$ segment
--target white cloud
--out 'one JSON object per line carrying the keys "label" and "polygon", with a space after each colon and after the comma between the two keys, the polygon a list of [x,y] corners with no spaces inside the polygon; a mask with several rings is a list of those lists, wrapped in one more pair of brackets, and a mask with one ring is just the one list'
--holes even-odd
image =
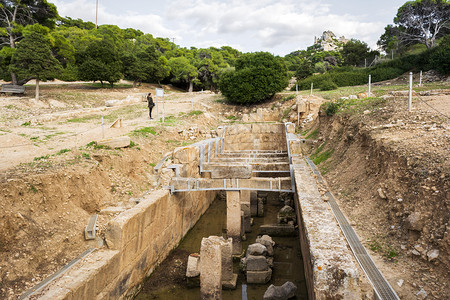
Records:
{"label": "white cloud", "polygon": [[[132,1],[135,5],[127,5],[127,11],[109,12],[103,4],[99,3],[99,24],[115,24],[122,28],[132,27],[156,36],[176,38],[176,43],[186,47],[204,47],[226,45],[239,45],[239,49],[244,52],[259,51],[267,51],[282,55],[312,45],[314,37],[321,35],[324,30],[331,30],[338,36],[344,35],[348,38],[355,38],[363,40],[373,47],[387,23],[374,21],[363,15],[340,14],[332,11],[331,1],[320,0],[312,2],[308,0],[176,0],[168,1],[163,5],[156,1]],[[95,22],[95,0],[53,0],[61,16],[69,16]],[[119,0],[108,0],[110,4]],[[149,12],[158,10],[158,14]],[[344,6],[347,1],[341,0]]]}

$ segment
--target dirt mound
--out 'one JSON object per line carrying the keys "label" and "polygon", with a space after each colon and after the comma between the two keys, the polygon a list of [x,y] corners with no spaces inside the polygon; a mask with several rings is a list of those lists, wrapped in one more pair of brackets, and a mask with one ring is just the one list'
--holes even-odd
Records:
{"label": "dirt mound", "polygon": [[[311,153],[325,177],[339,199],[339,203],[365,245],[372,253],[382,271],[402,299],[415,299],[418,292],[423,288],[429,295],[438,299],[444,299],[450,292],[447,284],[449,280],[449,220],[450,160],[448,131],[450,127],[448,120],[441,114],[449,114],[450,100],[448,96],[423,97],[424,103],[417,103],[412,113],[407,112],[405,100],[392,98],[388,100],[379,99],[369,104],[361,102],[345,108],[338,115],[328,116],[322,111],[314,134],[318,136]],[[440,109],[439,113],[429,107]]]}

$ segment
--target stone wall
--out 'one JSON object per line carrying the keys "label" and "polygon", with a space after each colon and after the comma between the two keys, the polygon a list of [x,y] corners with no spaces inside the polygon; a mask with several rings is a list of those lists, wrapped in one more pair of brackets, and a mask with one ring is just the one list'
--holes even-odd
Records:
{"label": "stone wall", "polygon": [[286,151],[286,147],[285,124],[247,124],[243,125],[227,126],[219,133],[220,138],[225,130],[224,151],[261,150],[271,150]]}
{"label": "stone wall", "polygon": [[[170,194],[169,190],[156,190],[139,199],[140,203],[134,207],[120,214],[108,224],[104,239],[105,246],[86,256],[64,273],[41,290],[32,295],[29,299],[121,299],[136,292],[144,278],[150,275],[153,271],[167,256],[171,250],[175,248],[187,232],[192,228],[214,199],[216,191],[199,191],[195,192]],[[187,162],[182,171],[193,176],[198,176],[198,147],[191,146],[176,149],[167,160],[165,164]],[[161,171],[165,170],[176,173],[170,169],[163,167]]]}
{"label": "stone wall", "polygon": [[327,203],[323,201],[317,187],[315,179],[309,167],[301,157],[293,157],[296,192],[296,208],[299,219],[300,240],[305,269],[309,299],[362,299],[360,275],[352,253],[349,249],[346,241],[334,217],[328,208]]}

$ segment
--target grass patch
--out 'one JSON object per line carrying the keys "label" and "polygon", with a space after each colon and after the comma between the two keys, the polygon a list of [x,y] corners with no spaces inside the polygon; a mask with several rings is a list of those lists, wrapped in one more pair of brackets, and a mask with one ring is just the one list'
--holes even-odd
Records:
{"label": "grass patch", "polygon": [[34,192],[32,193],[37,193],[37,190],[35,186],[31,184],[30,185],[30,191]]}
{"label": "grass patch", "polygon": [[281,119],[282,120],[288,118],[288,117],[292,110],[292,108],[288,107],[290,108],[285,109],[282,114]]}
{"label": "grass patch", "polygon": [[319,134],[319,129],[316,129],[314,130],[308,134],[305,138],[308,139],[317,139],[317,138]]}
{"label": "grass patch", "polygon": [[187,114],[190,116],[196,116],[201,115],[205,112],[198,110],[195,110],[191,111]]}
{"label": "grass patch", "polygon": [[393,261],[398,255],[399,257],[399,253],[388,241],[387,243],[386,238],[377,235],[372,238],[368,243],[369,248],[373,251],[379,253],[387,259]]}
{"label": "grass patch", "polygon": [[84,123],[89,122],[95,119],[101,120],[100,119],[102,118],[97,115],[89,115],[87,116],[78,118],[68,119],[67,122],[72,123]]}
{"label": "grass patch", "polygon": [[31,122],[29,121],[22,123],[21,126],[26,127],[27,127],[31,126]]}
{"label": "grass patch", "polygon": [[131,132],[130,134],[134,136],[138,136],[147,137],[150,135],[157,135],[156,129],[153,127],[144,127],[142,128],[136,129]]}
{"label": "grass patch", "polygon": [[180,120],[175,117],[175,116],[172,115],[170,116],[165,117],[164,121],[163,123],[161,118],[160,124],[171,126],[173,126],[177,125],[181,123]]}
{"label": "grass patch", "polygon": [[334,149],[331,149],[318,154],[315,156],[311,156],[312,160],[314,163],[314,164],[318,165],[323,162],[330,158],[334,151]]}
{"label": "grass patch", "polygon": [[81,155],[81,157],[87,159],[91,159],[90,155],[88,153],[84,153],[84,151]]}
{"label": "grass patch", "polygon": [[46,155],[44,156],[36,157],[33,159],[34,161],[45,160],[49,158],[50,156],[51,155]]}
{"label": "grass patch", "polygon": [[63,154],[72,151],[69,149],[63,149],[59,150],[56,154],[57,155],[62,155]]}
{"label": "grass patch", "polygon": [[295,94],[291,94],[289,95],[284,97],[279,101],[282,103],[283,103],[290,100],[294,99],[296,96]]}
{"label": "grass patch", "polygon": [[231,116],[226,116],[226,119],[234,121],[238,119],[238,117],[233,115]]}

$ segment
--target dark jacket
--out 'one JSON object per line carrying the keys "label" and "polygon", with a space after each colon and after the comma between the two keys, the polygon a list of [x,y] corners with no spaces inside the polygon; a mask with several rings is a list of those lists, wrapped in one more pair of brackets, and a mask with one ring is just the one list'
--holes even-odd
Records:
{"label": "dark jacket", "polygon": [[153,99],[151,95],[149,94],[147,97],[148,107],[153,107],[155,106],[155,102],[154,104]]}

